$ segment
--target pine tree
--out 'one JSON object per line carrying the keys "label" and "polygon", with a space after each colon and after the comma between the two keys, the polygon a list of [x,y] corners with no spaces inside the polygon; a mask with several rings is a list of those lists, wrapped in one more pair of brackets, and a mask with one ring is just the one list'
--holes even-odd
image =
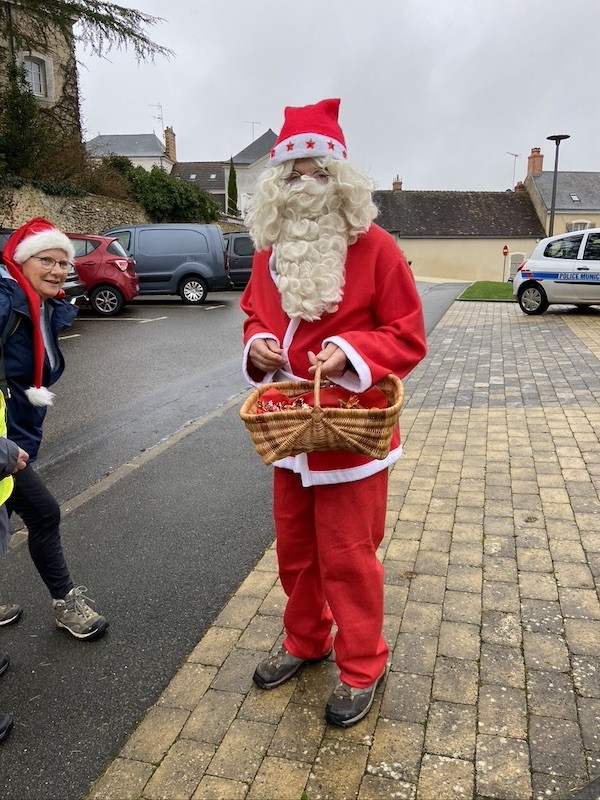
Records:
{"label": "pine tree", "polygon": [[45,50],[49,40],[49,34],[59,33],[70,46],[73,41],[80,43],[98,55],[102,55],[114,48],[132,47],[138,60],[154,59],[157,55],[170,57],[173,51],[155,44],[144,30],[162,20],[139,11],[102,0],[0,0],[1,12],[0,27],[7,31],[11,52]]}
{"label": "pine tree", "polygon": [[238,216],[239,214],[237,203],[238,199],[237,184],[236,172],[232,157],[231,156],[228,182],[227,195],[227,214],[231,216]]}

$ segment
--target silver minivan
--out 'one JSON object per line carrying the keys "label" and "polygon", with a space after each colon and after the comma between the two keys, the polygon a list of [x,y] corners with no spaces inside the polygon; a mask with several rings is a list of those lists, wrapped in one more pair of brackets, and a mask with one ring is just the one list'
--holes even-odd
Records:
{"label": "silver minivan", "polygon": [[513,282],[513,293],[525,314],[543,314],[550,304],[570,304],[578,306],[586,306],[600,304],[600,227],[546,238],[537,244],[531,256],[518,267]]}
{"label": "silver minivan", "polygon": [[127,226],[123,226],[106,231],[101,235],[114,237],[133,256],[140,286],[140,295],[179,295],[184,303],[195,304],[204,303],[209,292],[232,289],[228,273],[226,246],[220,227],[212,224],[165,223]]}

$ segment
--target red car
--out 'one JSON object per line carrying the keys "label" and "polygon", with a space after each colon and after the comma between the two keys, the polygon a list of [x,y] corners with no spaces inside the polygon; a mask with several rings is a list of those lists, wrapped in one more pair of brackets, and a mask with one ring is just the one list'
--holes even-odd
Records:
{"label": "red car", "polygon": [[67,233],[75,249],[75,266],[80,280],[84,283],[87,298],[93,312],[101,316],[112,316],[118,314],[139,292],[139,281],[134,269],[135,261],[123,248],[117,240],[111,237],[72,233]]}

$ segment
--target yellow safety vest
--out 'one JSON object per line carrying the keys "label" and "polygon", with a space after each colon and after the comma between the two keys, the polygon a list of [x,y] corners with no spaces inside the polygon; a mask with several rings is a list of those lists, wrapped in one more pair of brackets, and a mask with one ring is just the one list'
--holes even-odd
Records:
{"label": "yellow safety vest", "polygon": [[[8,476],[0,481],[0,505],[5,503],[12,492],[14,481],[12,476]],[[0,391],[0,436],[5,437],[7,433],[6,414],[6,405],[4,395]]]}

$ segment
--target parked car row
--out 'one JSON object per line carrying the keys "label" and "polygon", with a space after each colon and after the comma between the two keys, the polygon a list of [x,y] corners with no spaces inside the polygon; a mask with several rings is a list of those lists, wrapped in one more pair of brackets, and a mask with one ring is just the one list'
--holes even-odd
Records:
{"label": "parked car row", "polygon": [[117,227],[102,233],[113,238],[134,258],[136,272],[140,285],[140,294],[155,295],[179,295],[183,302],[191,304],[204,302],[209,291],[223,291],[231,288],[228,272],[226,245],[220,228],[216,225],[186,224],[150,224]]}
{"label": "parked car row", "polygon": [[[245,287],[250,278],[254,247],[248,233],[240,232],[222,234],[218,225],[184,224],[148,224],[117,227],[98,235],[67,233],[75,248],[74,268],[69,274],[64,286],[65,294],[76,304],[88,303],[95,314],[103,316],[116,315],[138,295],[178,295],[187,304],[204,303],[209,292]],[[0,229],[0,260],[3,247],[11,233],[12,229]]]}

